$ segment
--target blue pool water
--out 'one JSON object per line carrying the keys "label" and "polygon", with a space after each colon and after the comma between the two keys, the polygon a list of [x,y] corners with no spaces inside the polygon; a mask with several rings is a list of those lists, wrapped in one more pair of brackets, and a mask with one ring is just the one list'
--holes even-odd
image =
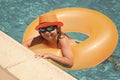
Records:
{"label": "blue pool water", "polygon": [[[112,19],[113,22],[115,23],[118,30],[119,38],[120,36],[120,1],[118,0],[0,0],[0,30],[6,33],[10,36],[16,40],[21,43],[22,37],[25,30],[28,25],[36,18],[40,15],[49,11],[61,8],[72,7],[77,7],[88,8],[96,10],[103,13]],[[112,63],[107,60],[95,67],[89,69],[70,71],[65,71],[70,74],[79,80],[120,80],[120,49],[120,39],[119,41],[116,49],[113,53],[113,58],[114,56],[115,63]],[[81,39],[79,40],[83,40],[86,39],[86,36],[82,34],[81,35]],[[115,64],[116,63],[118,64]]]}

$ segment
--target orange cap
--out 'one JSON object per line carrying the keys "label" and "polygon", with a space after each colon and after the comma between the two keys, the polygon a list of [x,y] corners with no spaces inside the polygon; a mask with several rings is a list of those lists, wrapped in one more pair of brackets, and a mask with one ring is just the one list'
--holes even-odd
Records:
{"label": "orange cap", "polygon": [[63,26],[63,23],[57,20],[57,19],[56,15],[51,13],[52,14],[44,14],[39,17],[39,23],[35,28],[37,31],[40,27],[41,28],[53,25],[57,25],[59,27]]}

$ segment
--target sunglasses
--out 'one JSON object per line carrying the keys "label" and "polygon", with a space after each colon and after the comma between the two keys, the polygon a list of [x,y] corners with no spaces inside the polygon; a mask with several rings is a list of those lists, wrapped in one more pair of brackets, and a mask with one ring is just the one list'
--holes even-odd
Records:
{"label": "sunglasses", "polygon": [[56,29],[56,26],[49,26],[45,28],[41,28],[40,27],[39,32],[44,33],[47,31],[50,32]]}

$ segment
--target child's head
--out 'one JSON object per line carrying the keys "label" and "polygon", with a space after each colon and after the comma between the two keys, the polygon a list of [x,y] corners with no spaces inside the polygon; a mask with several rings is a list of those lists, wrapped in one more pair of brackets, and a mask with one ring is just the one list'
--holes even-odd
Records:
{"label": "child's head", "polygon": [[63,23],[57,20],[57,18],[55,14],[51,13],[52,14],[45,14],[40,16],[39,19],[39,23],[35,28],[38,32],[39,30],[39,32],[41,36],[42,37],[47,40],[50,40],[56,37],[56,36],[60,36],[62,34],[61,29],[61,28],[63,25]]}

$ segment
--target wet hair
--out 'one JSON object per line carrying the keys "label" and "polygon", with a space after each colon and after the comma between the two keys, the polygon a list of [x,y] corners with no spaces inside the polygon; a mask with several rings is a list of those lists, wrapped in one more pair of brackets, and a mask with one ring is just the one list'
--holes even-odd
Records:
{"label": "wet hair", "polygon": [[57,39],[57,45],[59,43],[59,39],[66,37],[65,36],[69,38],[70,40],[71,38],[69,36],[61,31],[61,27],[57,27],[57,34],[58,32]]}

